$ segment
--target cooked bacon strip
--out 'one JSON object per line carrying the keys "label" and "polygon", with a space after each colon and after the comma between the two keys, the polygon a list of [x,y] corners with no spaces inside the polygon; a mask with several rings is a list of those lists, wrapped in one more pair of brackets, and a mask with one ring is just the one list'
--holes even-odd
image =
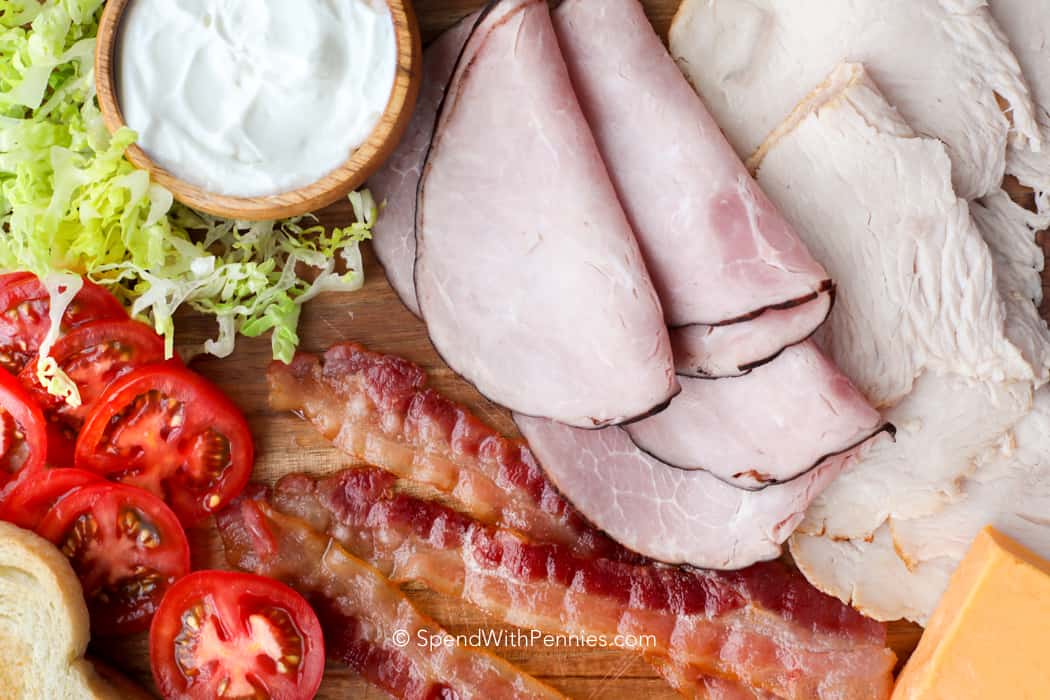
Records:
{"label": "cooked bacon strip", "polygon": [[[497,698],[530,700],[563,696],[502,659],[482,650],[442,644],[432,648],[419,642],[445,633],[439,625],[419,612],[402,592],[372,567],[349,554],[340,546],[299,520],[275,511],[265,500],[265,491],[258,489],[250,497],[242,498],[216,518],[230,565],[284,581],[302,593],[318,611],[324,630],[328,656],[351,667],[374,685],[403,700],[446,698],[491,700]],[[409,643],[401,647],[393,642],[393,632],[403,630]]]}
{"label": "cooked bacon strip", "polygon": [[664,680],[682,696],[694,700],[778,700],[777,696],[767,692],[754,689],[741,682],[729,680],[708,675],[688,665],[680,664],[658,657],[648,659]]}
{"label": "cooked bacon strip", "polygon": [[457,499],[472,516],[484,521],[526,532],[534,539],[569,545],[577,552],[619,558],[634,556],[589,525],[552,485],[523,441],[507,439],[461,406],[427,387],[427,375],[421,368],[402,358],[374,353],[357,344],[347,343],[333,346],[321,356],[299,353],[289,366],[275,361],[269,368],[270,403],[277,410],[291,410],[309,419],[325,437],[354,458],[386,469],[400,477],[430,486]]}
{"label": "cooked bacon strip", "polygon": [[895,656],[885,645],[885,628],[811,588],[800,575],[773,561],[735,572],[701,572],[580,556],[557,544],[536,544],[507,529],[481,523],[438,503],[394,492],[395,477],[381,470],[361,468],[318,481],[302,475],[287,476],[276,486],[273,503],[279,511],[299,517],[329,534],[357,556],[367,559],[398,583],[418,581],[441,593],[457,596],[510,623],[553,632],[605,635],[611,642],[617,634],[654,635],[656,643],[645,650],[694,667],[703,674],[748,685],[785,698],[875,699],[888,697]]}

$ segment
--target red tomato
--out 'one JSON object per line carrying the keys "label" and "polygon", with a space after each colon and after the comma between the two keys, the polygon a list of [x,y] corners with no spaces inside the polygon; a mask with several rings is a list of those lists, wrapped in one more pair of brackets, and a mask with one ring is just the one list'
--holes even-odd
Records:
{"label": "red tomato", "polygon": [[18,272],[7,273],[0,275],[0,290],[8,285],[27,278],[32,278],[35,276],[31,273],[22,271]]}
{"label": "red tomato", "polygon": [[58,365],[76,384],[80,393],[81,404],[76,408],[50,393],[38,382],[35,363],[31,361],[20,373],[19,379],[42,408],[48,423],[49,461],[57,466],[67,466],[73,462],[73,450],[78,432],[105,389],[116,379],[143,365],[161,362],[164,358],[164,340],[145,324],[130,319],[97,321],[80,327],[59,339],[51,349],[50,355]]}
{"label": "red tomato", "polygon": [[95,471],[109,478],[142,487],[167,500],[185,525],[191,525],[221,509],[241,492],[249,479],[253,463],[253,443],[248,425],[238,408],[207,380],[176,363],[165,363],[140,368],[114,382],[99,399],[97,407],[84,424],[76,445],[75,463],[78,467]]}
{"label": "red tomato", "polygon": [[103,481],[99,475],[83,470],[68,468],[43,470],[32,473],[23,473],[13,482],[11,491],[0,500],[0,519],[30,530],[35,530],[48,512],[57,502],[75,490],[85,485]]}
{"label": "red tomato", "polygon": [[150,630],[150,656],[154,679],[166,700],[213,700],[217,698],[256,698],[276,700],[308,700],[314,697],[321,683],[325,658],[322,630],[316,615],[302,596],[282,583],[256,575],[218,571],[201,571],[189,575],[174,585],[164,597]]}
{"label": "red tomato", "polygon": [[47,440],[45,422],[42,412],[16,378],[0,368],[0,487],[6,486],[15,474],[21,471],[34,471],[42,468],[46,458]]}
{"label": "red tomato", "polygon": [[[0,366],[16,374],[22,370],[37,353],[40,344],[50,328],[49,310],[50,306],[49,296],[46,289],[35,276],[27,275],[20,277],[15,276],[25,273],[15,273],[6,280],[0,278]],[[104,319],[126,318],[127,314],[118,300],[103,288],[85,279],[83,287],[66,311],[62,320],[62,331],[66,332],[89,322]]]}
{"label": "red tomato", "polygon": [[186,535],[173,512],[160,500],[144,490],[123,484],[100,483],[83,486],[57,502],[40,523],[38,533],[56,545],[69,559],[80,580],[91,617],[93,631],[102,634],[124,634],[145,630],[168,588],[190,570],[190,553]]}

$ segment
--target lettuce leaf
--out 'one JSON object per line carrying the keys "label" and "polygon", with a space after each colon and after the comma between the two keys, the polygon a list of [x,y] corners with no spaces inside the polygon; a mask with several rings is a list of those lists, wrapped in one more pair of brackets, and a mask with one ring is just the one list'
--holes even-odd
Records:
{"label": "lettuce leaf", "polygon": [[[52,292],[53,313],[62,315],[73,275],[85,275],[109,288],[129,306],[132,314],[149,321],[166,339],[169,356],[174,352],[174,313],[184,305],[216,318],[217,338],[189,351],[225,356],[232,352],[237,335],[256,336],[271,331],[274,357],[289,362],[299,341],[297,329],[301,305],[323,290],[356,290],[364,282],[358,242],[368,239],[378,210],[368,191],[350,194],[357,223],[328,231],[310,216],[275,222],[236,222],[200,214],[174,202],[171,195],[123,157],[137,136],[127,128],[111,136],[104,126],[94,90],[93,53],[103,0],[0,0],[0,270],[29,270],[42,278]],[[52,391],[75,401],[68,382],[42,361],[38,371]],[[55,338],[45,340],[45,351]]]}

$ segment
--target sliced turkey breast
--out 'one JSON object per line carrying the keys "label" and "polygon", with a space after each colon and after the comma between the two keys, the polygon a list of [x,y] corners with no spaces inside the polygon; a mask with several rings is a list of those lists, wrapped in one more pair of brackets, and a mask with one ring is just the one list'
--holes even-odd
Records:
{"label": "sliced turkey breast", "polygon": [[822,590],[854,605],[870,616],[884,620],[907,618],[923,624],[931,615],[952,574],[980,529],[990,524],[1044,556],[1050,556],[1050,414],[1050,389],[1044,388],[1037,393],[1033,410],[1015,425],[1006,444],[990,448],[979,458],[981,463],[972,475],[960,482],[958,498],[931,515],[909,519],[890,518],[870,539],[836,540],[826,537],[796,534],[790,543],[794,558],[805,574]]}
{"label": "sliced turkey breast", "polygon": [[1036,117],[1043,136],[1043,148],[1037,152],[1022,145],[1010,147],[1008,154],[1007,172],[1017,177],[1020,182],[1036,191],[1038,209],[1043,216],[1038,228],[1045,228],[1050,222],[1050,63],[1047,59],[1047,51],[1050,46],[1050,0],[992,0],[989,5],[992,14],[1008,39],[1012,50],[1017,58],[1034,97],[1036,109]]}
{"label": "sliced turkey breast", "polygon": [[813,502],[799,528],[801,532],[837,538],[866,538],[889,518],[915,517],[936,512],[946,504],[961,497],[960,485],[963,478],[973,473],[981,464],[981,455],[1009,444],[1009,430],[1032,406],[1032,385],[1021,382],[1002,384],[969,380],[958,376],[927,373],[918,379],[912,392],[903,400],[885,412],[885,418],[897,428],[895,442],[882,442],[862,447],[855,461]]}
{"label": "sliced turkey breast", "polygon": [[653,458],[634,445],[626,431],[619,427],[596,430],[581,430],[547,420],[515,415],[516,423],[553,483],[589,521],[631,550],[660,561],[714,569],[736,569],[780,556],[781,546],[797,525],[810,501],[841,471],[848,457],[838,456],[791,482],[755,491],[734,488],[705,471],[687,471],[673,468]]}
{"label": "sliced turkey breast", "polygon": [[775,360],[742,377],[719,379],[681,378],[682,392],[663,412],[624,427],[636,446],[671,466],[688,470],[702,469],[733,486],[746,489],[760,489],[795,478],[822,463],[827,457],[852,449],[886,427],[882,419],[844,375],[825,356],[812,341],[788,348]]}
{"label": "sliced turkey breast", "polygon": [[420,308],[433,343],[448,365],[492,400],[515,411],[591,428],[636,418],[664,405],[678,390],[663,313],[632,232],[573,91],[545,3],[538,0],[505,0],[489,5],[467,42],[445,96],[418,191],[415,282]]}
{"label": "sliced turkey breast", "polygon": [[[778,128],[753,160],[759,182],[838,282],[838,302],[821,337],[826,350],[871,402],[880,408],[894,405],[911,391],[916,378],[925,371],[957,374],[975,379],[1030,381],[1045,377],[1050,361],[1044,348],[1045,336],[1013,338],[993,256],[970,215],[968,204],[953,193],[950,177],[953,168],[942,143],[917,136],[888,103],[860,65],[846,63]],[[1041,348],[1040,356],[1027,358],[1020,348]]]}
{"label": "sliced turkey breast", "polygon": [[[889,517],[916,517],[933,512],[958,495],[958,481],[975,469],[976,454],[1002,442],[1005,432],[1030,408],[1033,383],[1044,380],[1048,363],[1045,324],[1011,322],[1008,311],[1028,305],[1033,267],[1026,267],[1024,245],[995,257],[965,205],[951,190],[949,160],[941,143],[916,136],[883,97],[859,65],[844,65],[784,123],[757,154],[758,179],[839,281],[839,302],[819,338],[833,359],[898,429],[896,443],[865,446],[855,464],[815,501],[802,527],[805,533],[857,538],[869,536]],[[999,274],[996,261],[1008,258],[1017,262]]]}
{"label": "sliced turkey breast", "polygon": [[924,624],[942,596],[957,562],[947,558],[927,561],[911,571],[896,554],[888,525],[883,524],[868,540],[842,540],[796,533],[790,540],[790,551],[796,564],[810,582],[821,591],[847,602],[870,618],[884,621],[905,619]]}
{"label": "sliced turkey breast", "polygon": [[415,234],[415,215],[418,184],[433,132],[438,109],[462,48],[479,16],[475,12],[441,34],[424,52],[422,81],[413,116],[404,136],[394,153],[381,169],[371,177],[368,184],[376,200],[386,204],[383,213],[374,224],[372,244],[389,282],[404,304],[416,315],[420,314],[413,279],[413,270],[416,253]]}
{"label": "sliced turkey breast", "polygon": [[[827,275],[758,187],[655,33],[638,0],[565,0],[554,13],[555,28],[580,103],[635,232],[664,309],[669,327],[730,325],[746,339],[732,347],[725,341],[707,344],[707,355],[714,355],[702,370],[708,374],[739,374],[741,369],[772,357],[784,347],[805,338],[823,321],[831,289]],[[752,323],[769,312],[811,304],[817,305],[816,313],[801,309],[793,323]],[[753,348],[749,356],[721,359],[720,350],[738,353]],[[746,340],[750,334],[777,335]]]}
{"label": "sliced turkey breast", "polygon": [[[1038,149],[1041,139],[1030,94],[1017,60],[983,0],[683,0],[669,34],[671,51],[739,153],[750,154],[802,98],[842,61],[864,62],[887,95],[917,132],[944,141],[952,163],[955,191],[966,200],[998,191],[1004,173],[1008,140],[1023,150]],[[997,99],[1006,101],[1008,118]]]}

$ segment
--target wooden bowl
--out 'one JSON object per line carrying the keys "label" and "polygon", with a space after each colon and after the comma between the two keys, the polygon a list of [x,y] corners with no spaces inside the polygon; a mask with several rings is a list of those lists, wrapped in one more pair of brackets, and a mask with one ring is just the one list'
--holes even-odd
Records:
{"label": "wooden bowl", "polygon": [[[386,0],[393,17],[398,50],[397,66],[392,92],[384,114],[366,141],[352,153],[343,165],[314,183],[285,193],[256,197],[238,197],[216,194],[185,181],[153,162],[137,144],[127,148],[126,156],[136,167],[150,171],[151,179],[169,190],[177,200],[195,209],[226,218],[253,220],[281,219],[314,211],[336,202],[364,183],[392,153],[410,120],[420,85],[422,51],[419,27],[410,0]],[[100,21],[95,58],[95,67],[98,98],[105,125],[111,133],[126,126],[117,95],[114,57],[119,41],[121,18],[130,0],[108,0]]]}

